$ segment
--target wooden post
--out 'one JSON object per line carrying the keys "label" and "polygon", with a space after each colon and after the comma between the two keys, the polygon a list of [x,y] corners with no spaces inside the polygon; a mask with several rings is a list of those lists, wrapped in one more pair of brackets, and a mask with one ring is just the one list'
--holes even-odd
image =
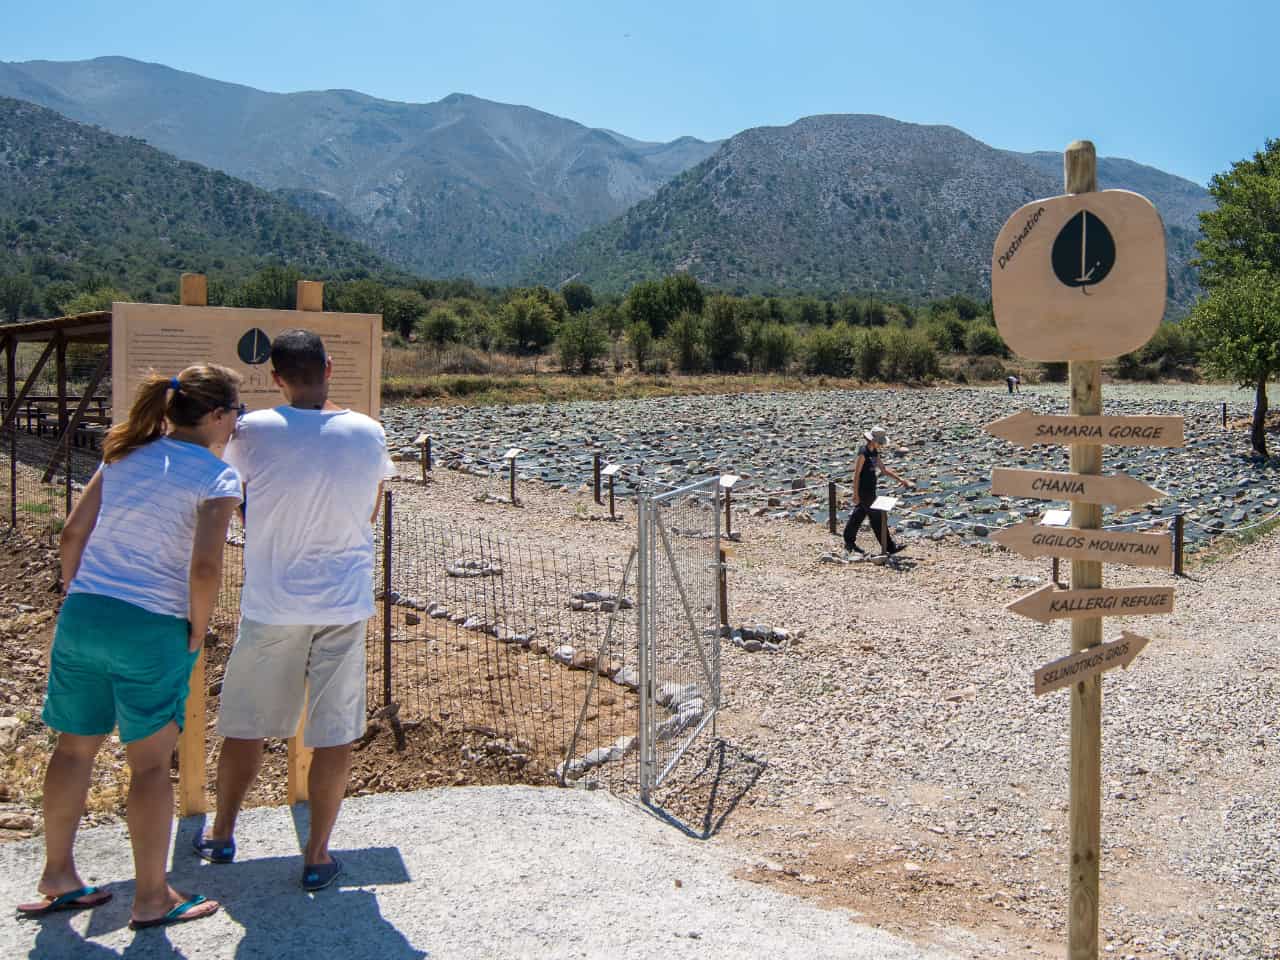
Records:
{"label": "wooden post", "polygon": [[509,459],[510,502],[514,505],[518,503],[516,493],[517,456],[512,455]]}
{"label": "wooden post", "polygon": [[304,745],[304,735],[306,716],[306,705],[309,698],[309,690],[304,690],[304,706],[295,734],[287,742],[287,768],[286,801],[289,805],[307,801],[309,797],[308,783],[313,751]]}
{"label": "wooden post", "polygon": [[597,505],[602,505],[602,492],[601,481],[602,457],[600,451],[595,451],[593,457],[593,484],[594,500]]}
{"label": "wooden post", "polygon": [[829,531],[834,536],[838,531],[838,512],[837,485],[835,481],[829,481],[828,486],[828,509],[829,517],[828,521]]}
{"label": "wooden post", "polygon": [[1060,558],[1056,557],[1052,557],[1052,582],[1056,585],[1060,585]]}
{"label": "wooden post", "polygon": [[[67,341],[63,333],[59,331],[54,334],[56,349],[57,410],[58,420],[57,436],[61,437],[65,432],[68,421],[67,396]],[[69,516],[72,508],[72,484],[70,467],[71,461],[70,443],[68,442],[64,464],[65,510],[64,516]]]}
{"label": "wooden post", "polygon": [[424,458],[426,469],[430,473],[433,469],[432,440],[428,435],[425,440]]}
{"label": "wooden post", "polygon": [[299,280],[296,285],[296,306],[299,311],[316,312],[323,312],[323,298],[324,282],[314,281]]}
{"label": "wooden post", "polygon": [[888,557],[889,523],[889,516],[887,511],[880,511],[881,515],[880,535],[879,537],[882,554]]}
{"label": "wooden post", "polygon": [[[207,813],[206,786],[206,728],[207,720],[205,652],[203,645],[196,657],[189,680],[189,688],[184,725],[178,744],[179,757],[178,786],[179,816]],[[183,273],[180,279],[180,304],[186,306],[207,306],[207,277],[201,274]],[[171,371],[169,375],[176,375],[177,371]]]}
{"label": "wooden post", "polygon": [[[12,528],[17,526],[17,425],[15,421],[10,434],[10,519]],[[17,340],[8,337],[7,344],[8,348],[6,358],[6,395],[8,402],[16,408],[16,364]]]}
{"label": "wooden post", "polygon": [[[1101,807],[1101,673],[1096,673],[1074,684],[1071,692],[1069,912],[1068,960],[1096,960],[1098,955]],[[1101,361],[1070,361],[1071,415],[1100,415],[1102,411]],[[1068,146],[1064,154],[1065,191],[1070,195],[1097,191],[1096,152],[1091,141],[1077,141]],[[1071,473],[1100,475],[1102,463],[1102,445],[1073,443],[1070,454]],[[1102,618],[1092,617],[1072,620],[1072,652],[1078,652],[1102,642]],[[1072,560],[1071,587],[1076,590],[1102,587],[1102,564],[1098,561]],[[1071,507],[1072,526],[1082,530],[1101,528],[1101,505],[1074,502]]]}
{"label": "wooden post", "polygon": [[1221,406],[1222,422],[1222,427],[1226,430],[1227,424],[1227,403],[1223,402]]}
{"label": "wooden post", "polygon": [[182,273],[180,277],[180,291],[179,304],[186,306],[206,306],[208,285],[206,275],[194,273]]}
{"label": "wooden post", "polygon": [[726,537],[732,537],[732,524],[731,501],[731,488],[724,488],[724,495],[725,533]]}
{"label": "wooden post", "polygon": [[725,550],[721,549],[719,553],[718,583],[720,623],[722,627],[727,627],[729,623],[727,596],[727,555]]}
{"label": "wooden post", "polygon": [[609,494],[609,508],[611,520],[616,520],[615,503],[615,490],[614,486],[615,482],[616,474],[610,474],[608,490]]}
{"label": "wooden post", "polygon": [[1173,534],[1173,572],[1175,576],[1183,576],[1183,556],[1185,531],[1184,524],[1185,519],[1184,514],[1180,513],[1174,517]]}
{"label": "wooden post", "polygon": [[393,554],[392,547],[393,525],[392,511],[393,507],[391,491],[387,489],[384,493],[383,518],[384,523],[383,550],[383,598],[382,677],[383,707],[391,704],[392,653],[392,571]]}

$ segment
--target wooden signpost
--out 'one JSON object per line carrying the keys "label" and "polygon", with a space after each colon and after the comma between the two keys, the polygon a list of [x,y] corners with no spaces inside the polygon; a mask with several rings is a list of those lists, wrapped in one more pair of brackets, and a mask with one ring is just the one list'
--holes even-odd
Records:
{"label": "wooden signpost", "polygon": [[1034,677],[1034,691],[1036,696],[1065,687],[1118,666],[1126,668],[1150,641],[1146,638],[1123,630],[1120,639],[1095,646],[1047,664],[1036,671]]}
{"label": "wooden signpost", "polygon": [[[993,492],[1072,502],[1070,527],[1044,528],[1028,522],[997,532],[993,539],[1024,555],[1071,558],[1071,590],[1051,598],[1024,597],[1017,612],[1054,617],[1053,604],[1071,621],[1072,654],[1035,672],[1035,693],[1071,688],[1069,902],[1068,957],[1072,960],[1097,960],[1101,838],[1101,675],[1108,668],[1129,663],[1148,641],[1128,633],[1109,645],[1102,642],[1102,615],[1136,612],[1099,607],[1137,593],[1102,590],[1102,561],[1108,559],[1139,566],[1167,566],[1172,555],[1167,537],[1100,530],[1103,502],[1132,507],[1162,493],[1130,477],[1101,477],[1103,445],[1181,446],[1183,429],[1167,417],[1103,417],[1100,362],[1132,351],[1146,343],[1162,321],[1167,281],[1163,224],[1149,200],[1128,191],[1097,191],[1096,156],[1092,142],[1071,143],[1063,156],[1067,195],[1035,201],[1014,212],[998,236],[992,257],[992,301],[998,330],[1011,349],[1029,360],[1069,362],[1070,408],[1068,418],[1022,413],[988,425],[987,431],[1019,444],[1070,444],[1070,473],[995,469]],[[1158,599],[1172,607],[1172,593]]]}
{"label": "wooden signpost", "polygon": [[1100,476],[1033,470],[995,468],[992,473],[991,490],[998,495],[1084,502],[1095,504],[1111,504],[1123,509],[1136,506],[1165,496],[1164,492],[1123,474]]}
{"label": "wooden signpost", "polygon": [[1046,624],[1056,619],[1096,616],[1140,616],[1172,613],[1174,604],[1174,591],[1172,587],[1148,586],[1129,588],[1086,590],[1060,590],[1049,584],[1005,606],[1007,610]]}
{"label": "wooden signpost", "polygon": [[1037,415],[1025,410],[986,425],[984,429],[990,434],[1024,447],[1040,444],[1104,443],[1108,445],[1163,447],[1180,447],[1184,445],[1184,419],[1176,416],[1063,416]]}

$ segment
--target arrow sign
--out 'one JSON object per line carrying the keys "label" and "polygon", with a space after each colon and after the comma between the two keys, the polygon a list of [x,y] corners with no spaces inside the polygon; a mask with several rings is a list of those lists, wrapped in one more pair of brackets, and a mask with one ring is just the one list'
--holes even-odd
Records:
{"label": "arrow sign", "polygon": [[1107,616],[1140,616],[1172,613],[1174,604],[1174,591],[1172,587],[1150,586],[1113,589],[1088,589],[1064,591],[1049,585],[1024,596],[1005,606],[1007,610],[1047,624],[1056,619]]}
{"label": "arrow sign", "polygon": [[1068,444],[1079,443],[1157,447],[1182,447],[1184,443],[1184,425],[1182,416],[1137,416],[1131,417],[1038,415],[1025,410],[985,425],[983,429],[992,435],[1024,447],[1040,444]]}
{"label": "arrow sign", "polygon": [[1049,500],[1064,500],[1100,504],[1111,504],[1122,509],[1141,505],[1151,500],[1166,497],[1165,493],[1142,482],[1122,474],[1106,475],[1092,475],[1004,468],[993,468],[991,488],[995,494]]}
{"label": "arrow sign", "polygon": [[1050,663],[1036,670],[1034,676],[1034,691],[1036,696],[1068,686],[1077,681],[1118,666],[1126,668],[1150,641],[1146,638],[1123,630],[1120,639],[1100,644]]}
{"label": "arrow sign", "polygon": [[1019,524],[994,531],[991,535],[992,540],[1025,557],[1032,558],[1045,556],[1084,560],[1113,561],[1135,566],[1169,569],[1172,563],[1172,543],[1167,535],[1134,533],[1066,527],[1044,528],[1028,520]]}

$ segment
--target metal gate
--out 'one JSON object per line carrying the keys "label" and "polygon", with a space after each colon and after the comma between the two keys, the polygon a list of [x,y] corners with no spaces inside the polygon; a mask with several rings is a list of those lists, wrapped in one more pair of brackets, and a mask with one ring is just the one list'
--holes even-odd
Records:
{"label": "metal gate", "polygon": [[718,608],[721,486],[719,476],[666,493],[638,499],[638,608],[640,697],[639,736],[640,796],[647,803],[653,790],[661,786],[702,732],[714,724],[720,704],[720,638]]}

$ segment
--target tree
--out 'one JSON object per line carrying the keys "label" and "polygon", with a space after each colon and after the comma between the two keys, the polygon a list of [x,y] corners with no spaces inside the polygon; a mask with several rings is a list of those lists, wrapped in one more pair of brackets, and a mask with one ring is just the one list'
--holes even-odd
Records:
{"label": "tree", "polygon": [[387,291],[384,285],[373,279],[358,279],[341,283],[334,293],[333,308],[341,312],[375,314],[382,314],[384,329],[394,329],[388,319],[385,310]]}
{"label": "tree", "polygon": [[653,339],[649,325],[644,322],[635,322],[628,327],[626,335],[636,372],[642,374],[652,353]]}
{"label": "tree", "polygon": [[1261,456],[1266,457],[1267,380],[1280,372],[1280,273],[1256,269],[1249,272],[1220,278],[1205,297],[1196,304],[1186,322],[1200,337],[1204,346],[1203,359],[1210,372],[1255,388],[1255,407],[1251,430],[1251,446]]}
{"label": "tree", "polygon": [[384,296],[382,312],[384,329],[394,330],[403,337],[408,337],[421,317],[426,313],[427,303],[416,290],[390,290]]}
{"label": "tree", "polygon": [[643,322],[647,324],[655,337],[663,336],[669,323],[677,314],[670,313],[661,282],[657,281],[644,281],[633,285],[622,304],[630,323]]}
{"label": "tree", "polygon": [[503,332],[519,353],[537,353],[553,341],[555,333],[555,318],[550,307],[539,296],[528,294],[508,301],[501,309],[499,320]]}
{"label": "tree", "polygon": [[797,348],[797,339],[793,330],[788,326],[778,323],[770,323],[763,326],[760,333],[760,364],[767,372],[781,372],[785,373],[795,355]]}
{"label": "tree", "polygon": [[702,370],[703,340],[702,320],[698,315],[691,312],[683,312],[670,326],[668,336],[679,370],[684,373],[693,373]]}
{"label": "tree", "polygon": [[980,324],[970,329],[965,337],[965,349],[969,354],[984,356],[1007,356],[1007,348],[995,327],[987,324]]}
{"label": "tree", "polygon": [[560,287],[560,293],[570,314],[576,314],[592,308],[595,304],[594,294],[590,286],[580,281],[571,281]]}
{"label": "tree", "polygon": [[706,303],[705,316],[703,326],[707,357],[712,369],[721,372],[736,370],[739,366],[738,355],[743,346],[742,328],[736,313],[734,301],[726,296],[714,296]]}
{"label": "tree", "polygon": [[662,281],[662,291],[669,317],[677,317],[684,312],[700,314],[704,311],[705,295],[696,279],[686,272],[680,272],[668,277]]}
{"label": "tree", "polygon": [[41,304],[47,316],[53,317],[65,315],[65,305],[75,297],[77,291],[75,286],[72,282],[64,280],[52,281],[44,287],[41,297]]}
{"label": "tree", "polygon": [[425,318],[419,321],[418,328],[419,336],[423,339],[439,346],[458,339],[461,326],[459,319],[454,310],[446,306],[437,305],[428,312]]}
{"label": "tree", "polygon": [[603,327],[595,317],[588,313],[581,313],[570,317],[562,326],[557,341],[562,369],[569,371],[576,369],[580,373],[590,373],[595,360],[604,354],[608,347],[608,339]]}
{"label": "tree", "polygon": [[1203,237],[1196,245],[1199,256],[1191,265],[1199,268],[1201,283],[1208,289],[1227,279],[1261,270],[1280,278],[1280,140],[1268,139],[1263,151],[1256,152],[1253,158],[1235,162],[1229,171],[1215,175],[1210,181],[1209,192],[1217,202],[1217,206],[1199,215]]}
{"label": "tree", "polygon": [[0,311],[3,311],[5,319],[9,322],[17,321],[34,295],[34,288],[29,276],[8,276],[0,278]]}
{"label": "tree", "polygon": [[[234,306],[257,308],[280,309],[294,309],[296,305],[296,283],[303,278],[301,274],[296,268],[273,265],[265,268],[246,280],[234,296]],[[380,308],[372,312],[380,312]]]}

